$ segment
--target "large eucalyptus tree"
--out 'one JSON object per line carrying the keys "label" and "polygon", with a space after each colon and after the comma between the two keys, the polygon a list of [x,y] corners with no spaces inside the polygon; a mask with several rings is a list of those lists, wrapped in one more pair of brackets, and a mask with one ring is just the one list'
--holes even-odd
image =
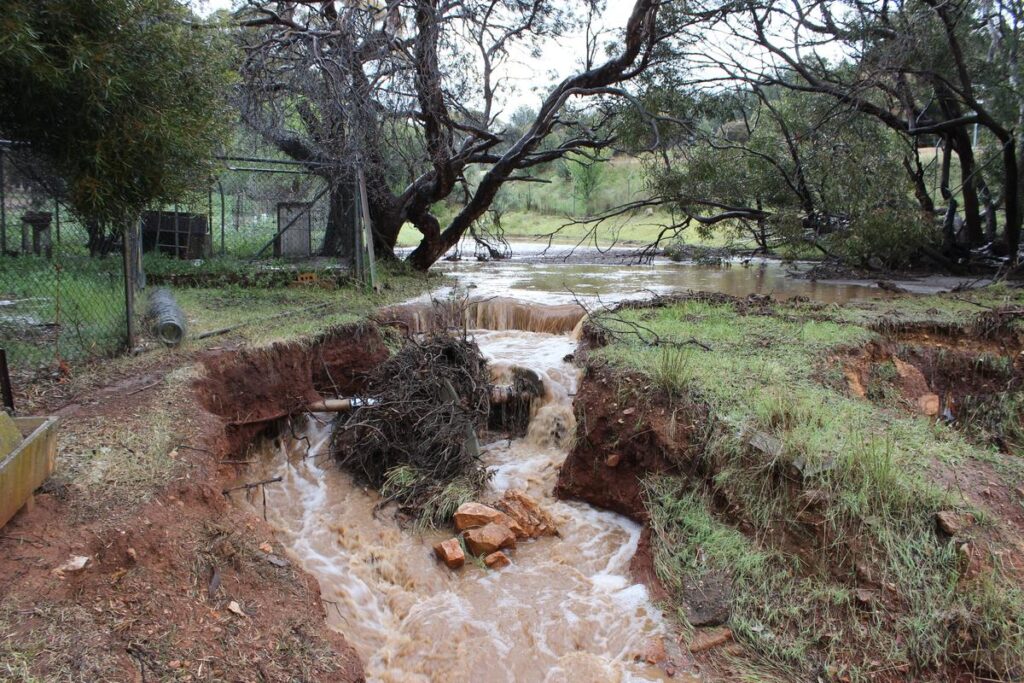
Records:
{"label": "large eucalyptus tree", "polygon": [[[377,253],[392,254],[402,224],[411,223],[422,237],[408,259],[415,268],[427,269],[483,217],[504,183],[531,181],[530,169],[572,153],[594,151],[610,142],[574,113],[573,102],[626,96],[620,86],[644,70],[664,35],[656,28],[659,0],[637,0],[613,50],[599,59],[596,42],[581,57],[578,70],[546,91],[533,118],[513,134],[502,125],[502,103],[508,91],[506,63],[530,54],[578,25],[574,16],[589,18],[599,9],[594,3],[551,0],[393,0],[377,3],[343,2],[290,2],[249,0],[238,14],[244,26],[241,107],[245,121],[281,151],[329,180],[331,209],[323,253],[344,255],[350,240],[353,177],[361,171],[365,177]],[[434,204],[454,194],[461,194],[461,208],[443,225],[435,213]],[[471,185],[464,178],[470,166],[479,169],[479,179]]]}

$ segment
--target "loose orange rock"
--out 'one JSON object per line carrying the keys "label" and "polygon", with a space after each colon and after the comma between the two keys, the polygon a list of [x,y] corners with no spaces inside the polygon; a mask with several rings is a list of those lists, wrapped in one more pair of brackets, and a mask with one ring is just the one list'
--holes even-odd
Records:
{"label": "loose orange rock", "polygon": [[732,631],[728,628],[716,628],[718,629],[704,630],[697,633],[689,645],[690,652],[695,653],[702,652],[724,644],[728,642],[732,639]]}
{"label": "loose orange rock", "polygon": [[453,569],[457,569],[464,565],[465,559],[465,555],[458,538],[451,538],[435,545],[434,548],[435,553],[440,560],[445,563],[448,568]]}
{"label": "loose orange rock", "polygon": [[488,555],[483,559],[486,566],[492,569],[499,569],[511,564],[511,561],[505,553],[500,551],[496,551]]}
{"label": "loose orange rock", "polygon": [[619,464],[621,460],[621,455],[618,453],[612,453],[607,456],[605,463],[607,467],[614,468]]}
{"label": "loose orange rock", "polygon": [[940,405],[940,400],[939,396],[933,393],[928,393],[919,397],[917,401],[919,411],[926,416],[934,416],[939,413]]}
{"label": "loose orange rock", "polygon": [[501,549],[515,547],[516,536],[510,528],[504,525],[494,523],[490,523],[483,526],[467,530],[463,534],[468,548],[472,554],[479,556],[485,556]]}
{"label": "loose orange rock", "polygon": [[944,510],[936,513],[935,516],[937,525],[942,531],[951,536],[957,535],[974,522],[974,517],[969,513],[961,513],[951,510]]}
{"label": "loose orange rock", "polygon": [[524,532],[516,521],[504,512],[476,502],[468,502],[459,506],[454,515],[453,519],[456,529],[460,531],[481,527],[491,523],[499,524],[508,527],[518,536]]}
{"label": "loose orange rock", "polygon": [[517,489],[508,489],[495,505],[516,523],[516,527],[511,527],[516,534],[517,538],[536,538],[542,536],[553,536],[558,535],[557,525],[549,513],[545,510],[532,498],[522,491]]}
{"label": "loose orange rock", "polygon": [[666,651],[664,639],[659,636],[649,640],[646,645],[643,653],[642,658],[647,664],[654,665],[660,664],[668,660],[668,656]]}

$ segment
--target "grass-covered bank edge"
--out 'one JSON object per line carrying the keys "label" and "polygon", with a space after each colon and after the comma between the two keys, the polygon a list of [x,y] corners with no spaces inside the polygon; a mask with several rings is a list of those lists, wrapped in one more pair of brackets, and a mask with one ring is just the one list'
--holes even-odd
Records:
{"label": "grass-covered bank edge", "polygon": [[[1024,482],[1021,460],[974,443],[953,428],[844,394],[841,369],[828,359],[879,338],[877,331],[893,321],[962,325],[988,307],[1019,306],[1024,299],[1020,291],[996,288],[964,297],[929,297],[838,306],[737,302],[718,297],[696,297],[653,308],[626,308],[596,319],[609,343],[590,352],[590,361],[647,374],[653,387],[672,396],[680,412],[698,401],[713,415],[700,461],[679,468],[701,476],[662,476],[646,481],[647,505],[653,531],[657,573],[676,597],[682,583],[717,571],[728,574],[734,591],[730,624],[739,639],[764,660],[756,676],[819,676],[841,680],[932,678],[941,680],[953,670],[969,668],[1000,680],[1013,680],[1024,665],[1024,593],[1003,551],[1015,552],[1003,521],[942,482],[942,474],[977,463],[991,465],[1010,489]],[[944,510],[973,514],[979,524],[964,538],[949,539],[936,532],[935,513]],[[634,333],[639,329],[646,340],[701,342],[709,351],[696,344],[651,346]],[[755,434],[767,435],[777,447],[751,446]],[[981,569],[966,567],[980,554]]]}

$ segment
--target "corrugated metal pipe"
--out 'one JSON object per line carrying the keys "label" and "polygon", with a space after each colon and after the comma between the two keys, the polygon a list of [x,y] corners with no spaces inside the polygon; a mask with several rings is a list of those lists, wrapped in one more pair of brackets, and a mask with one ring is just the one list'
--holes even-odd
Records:
{"label": "corrugated metal pipe", "polygon": [[153,290],[149,295],[148,304],[148,317],[151,323],[153,335],[164,345],[170,347],[178,346],[185,338],[187,331],[186,318],[170,291],[164,287]]}

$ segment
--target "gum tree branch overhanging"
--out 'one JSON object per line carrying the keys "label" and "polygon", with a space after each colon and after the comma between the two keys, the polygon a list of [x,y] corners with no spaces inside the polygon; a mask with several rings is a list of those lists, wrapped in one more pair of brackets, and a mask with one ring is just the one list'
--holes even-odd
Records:
{"label": "gum tree branch overhanging", "polygon": [[[527,48],[566,32],[571,23],[562,3],[547,0],[481,1],[398,0],[379,8],[332,2],[250,2],[241,16],[245,27],[241,34],[246,51],[242,108],[244,120],[283,153],[311,164],[311,170],[329,177],[332,187],[332,213],[343,214],[354,168],[362,168],[367,180],[370,210],[378,253],[392,254],[402,224],[410,222],[422,237],[408,259],[417,269],[426,269],[456,243],[486,213],[503,184],[522,178],[522,171],[574,152],[599,149],[610,142],[563,114],[572,99],[614,97],[614,86],[630,80],[646,68],[660,39],[655,24],[661,1],[636,0],[616,54],[561,81],[544,99],[534,118],[514,138],[498,123],[502,66],[516,47]],[[465,194],[463,207],[444,226],[431,208],[457,190]],[[347,241],[344,220],[330,220],[323,251],[335,255]],[[471,188],[464,178],[469,167],[484,169],[480,181]]]}

